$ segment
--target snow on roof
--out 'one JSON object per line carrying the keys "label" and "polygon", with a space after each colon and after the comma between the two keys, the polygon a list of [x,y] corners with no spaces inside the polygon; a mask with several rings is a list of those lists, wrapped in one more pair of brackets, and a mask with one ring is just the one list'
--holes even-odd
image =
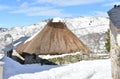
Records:
{"label": "snow on roof", "polygon": [[40,58],[47,59],[53,58],[62,57],[69,55],[73,55],[82,54],[82,52],[75,52],[71,53],[67,53],[59,55],[39,55]]}
{"label": "snow on roof", "polygon": [[32,40],[39,32],[39,31],[36,33],[25,41],[24,44]]}
{"label": "snow on roof", "polygon": [[53,18],[52,22],[62,22],[63,20],[61,18],[57,17],[58,18]]}

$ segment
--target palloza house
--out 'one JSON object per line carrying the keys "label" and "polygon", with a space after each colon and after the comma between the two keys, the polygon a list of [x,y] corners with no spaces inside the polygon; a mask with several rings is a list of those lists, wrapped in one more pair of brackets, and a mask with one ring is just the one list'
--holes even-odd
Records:
{"label": "palloza house", "polygon": [[86,53],[90,53],[90,51],[88,47],[74,34],[70,31],[64,22],[60,22],[62,21],[58,19],[57,20],[53,19],[55,20],[50,20],[41,31],[32,36],[32,37],[19,46],[16,50],[18,53],[23,54],[21,53],[26,53],[40,55],[46,55],[48,54],[53,55],[57,55],[61,54],[70,53],[78,52],[83,51],[81,52],[88,54]]}

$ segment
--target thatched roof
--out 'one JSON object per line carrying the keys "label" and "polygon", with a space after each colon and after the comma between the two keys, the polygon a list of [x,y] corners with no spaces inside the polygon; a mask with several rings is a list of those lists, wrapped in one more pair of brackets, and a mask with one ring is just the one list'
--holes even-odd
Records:
{"label": "thatched roof", "polygon": [[78,39],[75,34],[72,33],[67,27],[65,23],[61,22],[55,22],[49,21],[43,29],[43,30],[38,33],[34,38],[27,42],[21,45],[16,49],[20,54],[24,52],[27,53],[31,54],[35,54],[44,55],[49,54],[53,55],[58,54],[70,53],[77,52],[81,51],[85,53],[89,53],[91,51],[86,47],[87,46],[83,44],[83,42]]}

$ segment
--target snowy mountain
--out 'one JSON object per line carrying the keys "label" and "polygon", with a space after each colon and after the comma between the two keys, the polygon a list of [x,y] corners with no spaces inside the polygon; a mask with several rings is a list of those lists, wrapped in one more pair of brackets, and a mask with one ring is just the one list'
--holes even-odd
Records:
{"label": "snowy mountain", "polygon": [[[109,27],[109,19],[105,17],[101,17],[85,16],[79,16],[81,17],[73,18],[61,18],[67,25],[67,27],[81,39],[84,43],[88,45],[89,48],[93,51],[99,50],[96,52],[100,51],[98,52],[105,52],[105,49],[104,44],[105,46],[106,32],[108,31]],[[11,43],[13,40],[14,47],[18,46],[19,44],[23,42],[28,38],[35,34],[36,32],[41,31],[43,27],[44,27],[48,20],[44,20],[46,21],[42,21],[35,24],[21,27],[14,27],[9,29],[2,32],[0,30],[0,36],[1,34],[0,39],[0,50],[4,49],[4,47],[6,51],[7,50],[11,49],[12,45],[11,47],[12,43]],[[98,45],[99,49],[94,46],[95,44]],[[95,42],[97,38],[101,39],[96,41],[98,42]]]}
{"label": "snowy mountain", "polygon": [[5,28],[1,28],[0,26],[0,32],[5,32],[9,29]]}

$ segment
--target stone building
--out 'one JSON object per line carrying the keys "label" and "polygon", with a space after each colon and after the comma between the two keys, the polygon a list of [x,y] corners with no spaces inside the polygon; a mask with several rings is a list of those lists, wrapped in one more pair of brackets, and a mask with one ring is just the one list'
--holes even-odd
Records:
{"label": "stone building", "polygon": [[110,20],[110,31],[111,33],[110,35],[111,39],[110,37],[111,41],[111,57],[112,71],[112,75],[113,79],[120,79],[120,5],[115,5],[112,9],[108,11],[108,13]]}

